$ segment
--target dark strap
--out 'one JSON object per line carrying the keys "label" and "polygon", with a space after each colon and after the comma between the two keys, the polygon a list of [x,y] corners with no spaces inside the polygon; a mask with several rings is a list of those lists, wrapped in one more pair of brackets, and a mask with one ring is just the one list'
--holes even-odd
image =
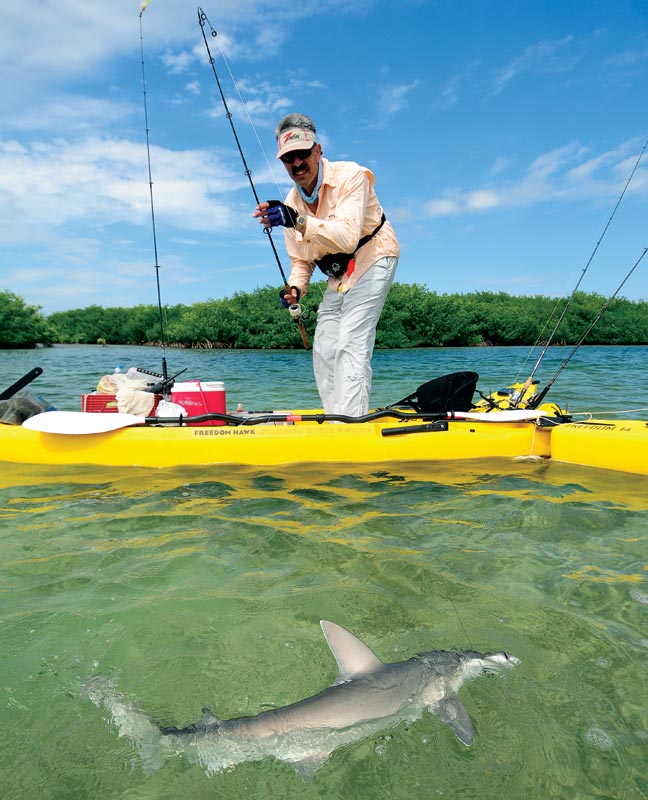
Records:
{"label": "dark strap", "polygon": [[315,261],[315,263],[324,274],[330,277],[339,278],[346,273],[349,263],[353,261],[358,250],[372,239],[386,222],[386,218],[383,211],[379,225],[369,234],[361,238],[355,250],[351,253],[342,253],[326,254]]}
{"label": "dark strap", "polygon": [[381,220],[377,227],[369,234],[361,238],[356,248],[356,251],[370,241],[379,231],[382,227],[386,221],[386,217],[383,211],[382,215]]}

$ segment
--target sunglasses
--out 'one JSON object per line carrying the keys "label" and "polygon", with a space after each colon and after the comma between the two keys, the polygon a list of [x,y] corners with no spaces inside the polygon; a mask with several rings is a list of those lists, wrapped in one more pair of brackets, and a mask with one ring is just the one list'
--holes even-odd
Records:
{"label": "sunglasses", "polygon": [[315,145],[309,149],[299,150],[292,151],[280,157],[280,160],[285,164],[292,164],[295,159],[299,158],[300,161],[305,161],[312,155]]}

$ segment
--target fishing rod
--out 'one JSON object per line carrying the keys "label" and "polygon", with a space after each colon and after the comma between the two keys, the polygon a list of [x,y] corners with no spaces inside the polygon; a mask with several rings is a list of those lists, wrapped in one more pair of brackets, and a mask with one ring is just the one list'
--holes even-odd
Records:
{"label": "fishing rod", "polygon": [[[261,202],[258,195],[238,136],[235,128],[232,115],[229,109],[215,65],[215,60],[211,53],[205,30],[205,25],[209,26],[211,36],[215,39],[218,34],[211,24],[202,8],[198,7],[197,12],[202,34],[209,60],[218,88],[220,95],[244,168],[245,173],[257,204]],[[289,306],[289,313],[297,325],[305,348],[310,349],[310,343],[305,329],[301,307],[297,303]],[[288,288],[288,281],[284,272],[279,255],[272,237],[271,227],[265,227],[264,232],[267,236],[284,284]]]}
{"label": "fishing rod", "polygon": [[149,191],[155,265],[158,304],[162,353],[162,369],[164,382],[168,382],[168,375],[166,357],[166,339],[161,299],[160,276],[160,268],[158,254],[152,174],[150,148],[150,135],[148,118],[147,95],[145,71],[142,17],[147,4],[146,0],[142,4],[139,17],[141,56],[141,63],[146,139],[147,160],[148,164]]}
{"label": "fishing rod", "polygon": [[528,408],[535,409],[542,401],[552,386],[591,331],[611,304],[644,257],[648,251],[648,246],[643,251],[614,293],[605,303],[597,315],[584,332],[567,357],[560,366],[545,388],[531,398],[527,404]]}
{"label": "fishing rod", "polygon": [[517,407],[532,383],[536,372],[545,356],[548,349],[558,329],[574,299],[579,287],[605,236],[633,178],[648,144],[648,138],[645,142],[613,210],[581,274],[552,331],[544,346],[542,351],[531,373],[521,388],[515,391],[511,396],[509,405],[513,408]]}

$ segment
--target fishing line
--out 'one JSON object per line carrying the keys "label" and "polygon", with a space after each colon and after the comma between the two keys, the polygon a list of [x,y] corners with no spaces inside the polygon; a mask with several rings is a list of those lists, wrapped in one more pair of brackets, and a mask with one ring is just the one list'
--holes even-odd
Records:
{"label": "fishing line", "polygon": [[519,369],[513,382],[516,383],[519,381],[522,374],[526,373],[528,364],[531,360],[534,353],[539,346],[541,346],[544,341],[544,333],[549,327],[563,301],[563,298],[558,298],[552,310],[543,324],[541,329],[534,343]]}
{"label": "fishing line", "polygon": [[567,357],[560,366],[550,381],[543,390],[533,397],[527,404],[529,408],[536,408],[545,396],[555,381],[562,372],[588,335],[600,319],[645,256],[648,251],[648,246],[643,251],[614,293],[603,306],[595,318],[586,329]]}
{"label": "fishing line", "polygon": [[452,605],[456,615],[459,623],[463,631],[464,636],[467,643],[470,648],[474,650],[471,640],[463,623],[462,619],[460,615],[457,607],[453,599],[450,596],[449,600]]}
{"label": "fishing line", "polygon": [[[241,106],[244,111],[251,129],[256,139],[257,143],[266,163],[269,172],[272,176],[274,185],[278,193],[283,195],[284,193],[277,180],[274,168],[268,157],[265,149],[262,143],[247,106],[238,86],[237,82],[230,67],[224,52],[217,40],[215,32],[213,34],[221,57],[229,75],[232,84],[238,96]],[[208,20],[205,18],[208,24]]]}
{"label": "fishing line", "polygon": [[141,56],[141,63],[146,139],[150,204],[152,227],[156,279],[162,354],[162,370],[164,382],[168,379],[166,356],[166,337],[161,299],[160,276],[160,268],[158,254],[152,175],[150,147],[150,134],[148,116],[143,37],[142,17],[146,6],[143,4],[139,17]]}
{"label": "fishing line", "polygon": [[593,418],[596,416],[607,415],[635,414],[648,412],[648,407],[643,408],[639,408],[619,410],[611,410],[607,409],[590,411],[576,412],[569,412],[568,417],[576,416],[583,416]]}
{"label": "fishing line", "polygon": [[603,230],[584,268],[553,329],[530,375],[521,389],[517,390],[511,397],[510,406],[515,409],[531,384],[538,368],[555,336],[558,329],[574,299],[580,285],[604,238],[628,189],[648,145],[648,138],[644,143],[625,185]]}
{"label": "fishing line", "polygon": [[[215,65],[215,60],[211,52],[205,30],[205,24],[209,27],[212,38],[216,39],[218,34],[211,24],[202,8],[198,7],[197,12],[202,35],[214,77],[216,81],[221,99],[243,164],[245,173],[257,204],[261,203],[252,178],[252,174],[247,162],[233,121],[233,117],[229,109]],[[310,349],[310,343],[304,325],[301,307],[296,303],[288,308],[291,317],[297,325],[305,348]],[[272,237],[270,226],[264,228],[284,284],[287,288],[288,281],[284,272],[279,255]],[[247,109],[241,97],[242,106]]]}
{"label": "fishing line", "polygon": [[[249,111],[248,107],[242,95],[237,82],[224,52],[217,39],[217,33],[212,27],[204,13],[199,8],[199,12],[204,15],[205,23],[209,25],[211,34],[215,41],[222,60],[225,66],[232,84],[238,97],[241,106],[245,113],[248,123],[266,163],[269,172],[272,176],[273,182],[278,193],[282,195],[286,192],[281,188],[277,179],[274,167],[270,161]],[[272,230],[269,228],[263,230],[270,235]],[[209,52],[209,47],[207,44],[207,51],[211,60],[211,55]],[[230,114],[230,122],[232,125],[232,117]],[[282,276],[285,282],[285,277],[282,271]],[[226,105],[225,103],[226,112],[229,113]],[[221,90],[221,98],[224,94]],[[251,172],[248,175],[250,180]],[[218,83],[217,75],[216,79]]]}

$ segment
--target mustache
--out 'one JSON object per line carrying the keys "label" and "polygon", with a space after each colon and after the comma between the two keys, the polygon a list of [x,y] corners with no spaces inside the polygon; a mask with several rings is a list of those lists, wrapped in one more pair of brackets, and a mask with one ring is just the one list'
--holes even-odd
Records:
{"label": "mustache", "polygon": [[303,163],[298,166],[294,166],[291,171],[293,176],[299,175],[308,170],[308,165]]}

